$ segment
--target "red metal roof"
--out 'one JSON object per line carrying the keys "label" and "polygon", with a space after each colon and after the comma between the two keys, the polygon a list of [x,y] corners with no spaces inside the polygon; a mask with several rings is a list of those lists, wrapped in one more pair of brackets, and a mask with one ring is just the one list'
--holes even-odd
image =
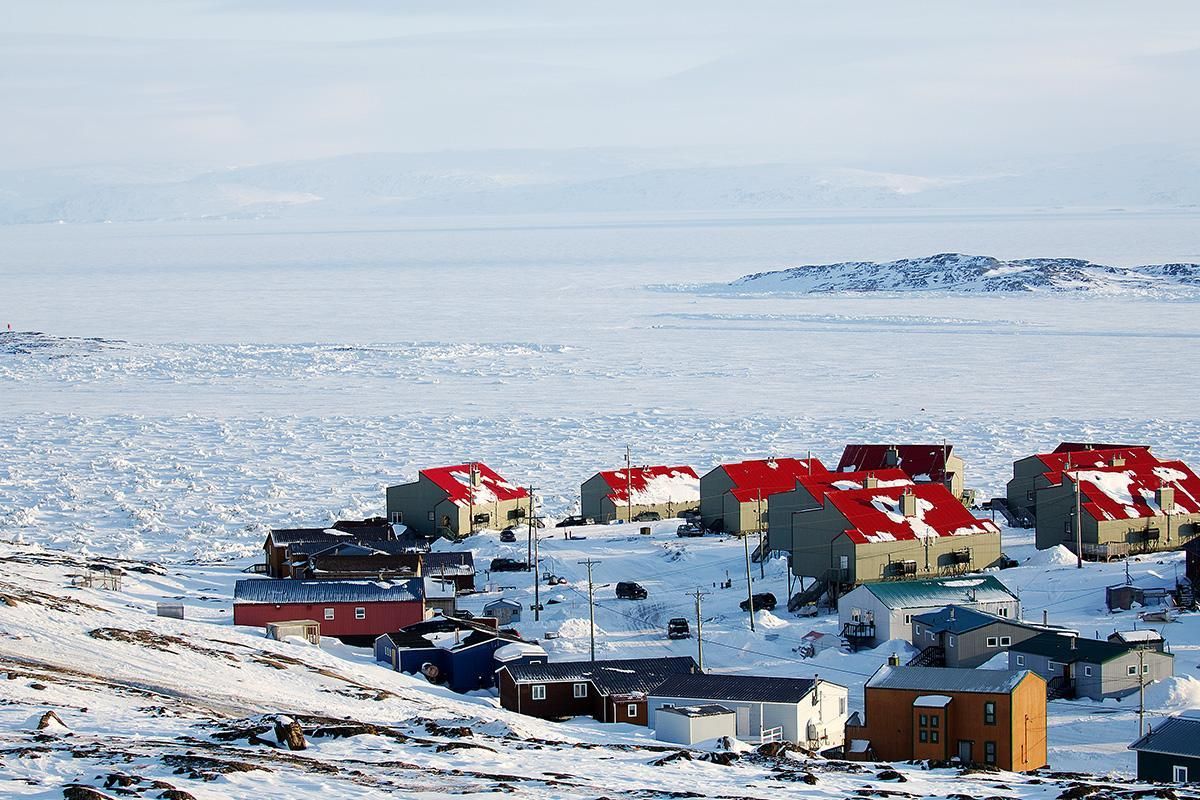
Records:
{"label": "red metal roof", "polygon": [[847,445],[838,464],[837,471],[852,471],[877,470],[889,467],[886,456],[889,447],[897,447],[900,462],[895,466],[903,470],[910,478],[924,482],[945,482],[945,459],[952,451],[952,445],[930,444],[861,444],[859,445]]}
{"label": "red metal roof", "polygon": [[[1200,513],[1200,478],[1182,461],[1141,461],[1136,463],[1127,462],[1126,466],[1085,468],[1066,472],[1070,479],[1078,476],[1080,489],[1081,509],[1097,520],[1143,519],[1164,516],[1156,498],[1156,490],[1163,487],[1175,488],[1175,506],[1170,516]],[[1058,473],[1059,482],[1064,473]]]}
{"label": "red metal roof", "polygon": [[[425,469],[419,473],[444,491],[451,502],[461,506],[480,505],[527,498],[527,493],[525,489],[507,482],[497,473],[485,464],[478,462]],[[472,501],[471,470],[473,466],[479,472],[479,484],[474,487],[474,497]]]}
{"label": "red metal roof", "polygon": [[1146,447],[1136,446],[1126,448],[1070,450],[1045,454],[1040,454],[1036,456],[1046,468],[1045,476],[1053,484],[1058,484],[1061,480],[1059,473],[1066,468],[1101,468],[1111,466],[1113,458],[1122,459],[1128,464],[1139,463],[1157,463],[1158,459]]}
{"label": "red metal roof", "polygon": [[868,478],[875,478],[881,485],[913,485],[911,478],[900,468],[885,469],[851,472],[821,472],[799,477],[798,481],[816,500],[821,501],[828,492],[861,489]]}
{"label": "red metal roof", "polygon": [[828,471],[820,461],[814,458],[807,459],[779,458],[771,459],[752,460],[720,465],[734,484],[730,491],[738,502],[751,502],[761,498],[766,500],[771,494],[794,490],[798,478],[813,473]]}
{"label": "red metal roof", "polygon": [[[853,541],[860,544],[888,541],[918,541],[929,537],[966,536],[985,533],[997,533],[998,529],[991,521],[974,517],[946,487],[939,483],[923,483],[908,487],[880,487],[872,489],[847,490],[828,493],[827,499],[849,522],[851,527],[844,532]],[[900,514],[900,496],[908,490],[917,497],[917,515],[907,518]]]}
{"label": "red metal roof", "polygon": [[1083,442],[1062,442],[1051,452],[1058,453],[1075,452],[1089,450],[1145,449],[1149,450],[1148,446],[1109,443]]}
{"label": "red metal roof", "polygon": [[628,502],[627,491],[632,491],[634,504],[648,505],[695,502],[699,502],[699,476],[691,466],[633,466],[626,473],[625,469],[602,471],[599,474],[611,490],[607,497],[619,506]]}

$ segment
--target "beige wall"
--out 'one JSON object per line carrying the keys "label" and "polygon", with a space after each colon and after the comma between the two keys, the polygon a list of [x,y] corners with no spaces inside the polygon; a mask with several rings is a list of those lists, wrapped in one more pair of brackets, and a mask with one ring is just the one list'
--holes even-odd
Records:
{"label": "beige wall", "polygon": [[[388,519],[396,512],[402,513],[402,521],[405,525],[423,535],[433,535],[443,528],[445,518],[449,518],[448,532],[453,536],[463,536],[472,530],[471,519],[472,511],[476,514],[489,513],[490,521],[475,528],[501,529],[517,521],[509,518],[509,513],[518,509],[528,510],[528,500],[524,498],[517,500],[501,501],[473,506],[459,506],[447,500],[445,492],[422,475],[416,482],[388,487],[386,491],[386,504]],[[428,518],[433,511],[433,519]]]}
{"label": "beige wall", "polygon": [[[1086,544],[1127,544],[1135,551],[1173,550],[1200,533],[1200,514],[1176,515],[1162,515],[1151,518],[1104,520],[1095,520],[1086,509],[1082,509],[1082,541]],[[1075,484],[1068,478],[1060,485],[1037,489],[1037,513],[1036,544],[1039,549],[1047,549],[1061,544],[1075,551],[1075,537],[1072,524],[1075,518]],[[1156,528],[1160,531],[1157,541],[1150,540],[1149,547],[1143,532],[1148,528]]]}

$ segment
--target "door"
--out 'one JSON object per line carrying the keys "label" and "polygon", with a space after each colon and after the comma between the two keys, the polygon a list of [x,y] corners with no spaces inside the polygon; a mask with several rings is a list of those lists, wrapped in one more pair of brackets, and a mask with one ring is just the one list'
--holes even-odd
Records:
{"label": "door", "polygon": [[964,764],[973,762],[972,751],[972,741],[968,740],[958,740],[958,758]]}
{"label": "door", "polygon": [[1177,765],[1173,765],[1173,782],[1178,783],[1188,783],[1188,768],[1185,766]]}
{"label": "door", "polygon": [[750,732],[750,712],[748,707],[738,707],[736,710],[736,725],[737,735],[740,737],[748,736]]}

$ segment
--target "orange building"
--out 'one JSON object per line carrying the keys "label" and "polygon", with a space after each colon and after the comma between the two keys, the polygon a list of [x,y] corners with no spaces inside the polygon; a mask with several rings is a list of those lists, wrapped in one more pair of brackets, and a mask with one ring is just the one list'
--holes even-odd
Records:
{"label": "orange building", "polygon": [[846,758],[862,760],[923,760],[946,761],[956,758],[963,763],[991,764],[1006,770],[1025,771],[1047,765],[1046,683],[1040,676],[1028,671],[966,669],[885,665],[867,681],[864,691],[864,715],[854,713],[846,725]]}

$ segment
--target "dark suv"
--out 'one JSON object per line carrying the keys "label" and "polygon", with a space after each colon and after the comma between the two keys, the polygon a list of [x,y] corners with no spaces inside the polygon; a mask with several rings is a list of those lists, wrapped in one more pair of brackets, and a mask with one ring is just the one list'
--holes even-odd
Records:
{"label": "dark suv", "polygon": [[[767,592],[762,593],[757,593],[753,595],[753,606],[755,611],[762,610],[773,610],[777,604],[777,600],[773,593]],[[738,606],[744,611],[749,611],[750,609],[748,600],[743,600]]]}
{"label": "dark suv", "polygon": [[596,524],[595,519],[579,515],[571,515],[557,523],[555,527],[559,528],[592,525]]}
{"label": "dark suv", "polygon": [[634,521],[639,522],[654,522],[661,521],[662,517],[660,513],[655,511],[644,511],[637,514],[633,517]]}
{"label": "dark suv", "polygon": [[673,618],[668,621],[667,632],[668,639],[674,640],[690,638],[690,627],[687,618]]}
{"label": "dark suv", "polygon": [[648,595],[646,589],[636,582],[617,582],[615,590],[617,598],[637,600],[646,599]]}
{"label": "dark suv", "polygon": [[529,570],[529,565],[525,562],[510,558],[496,558],[491,561],[489,569],[493,572],[502,572],[525,571]]}

